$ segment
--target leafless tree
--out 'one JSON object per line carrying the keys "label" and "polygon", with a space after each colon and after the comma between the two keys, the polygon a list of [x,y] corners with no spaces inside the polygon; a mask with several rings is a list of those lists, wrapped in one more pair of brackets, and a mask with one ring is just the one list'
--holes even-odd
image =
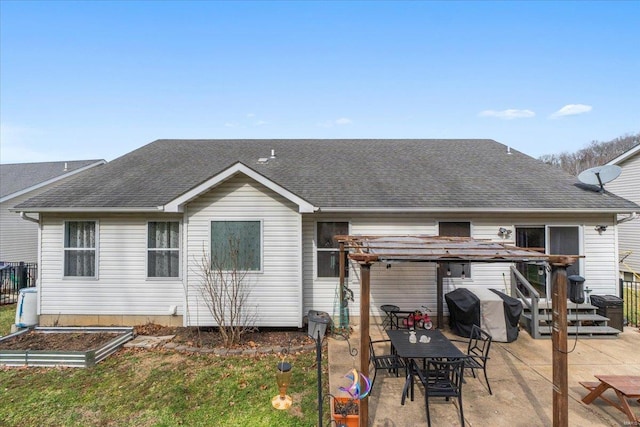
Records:
{"label": "leafless tree", "polygon": [[581,172],[589,168],[603,165],[632,148],[636,145],[640,144],[640,133],[628,134],[606,142],[593,141],[586,147],[581,149],[574,153],[564,152],[557,154],[547,154],[539,157],[539,160],[551,165],[559,167],[570,174],[576,176]]}
{"label": "leafless tree", "polygon": [[247,275],[248,271],[241,264],[238,241],[230,238],[229,245],[229,251],[220,257],[211,256],[209,252],[203,248],[203,254],[198,266],[201,279],[200,290],[203,300],[217,325],[225,346],[228,347],[241,342],[242,334],[256,330],[255,325],[257,317],[257,306],[250,306],[250,297],[252,286]]}

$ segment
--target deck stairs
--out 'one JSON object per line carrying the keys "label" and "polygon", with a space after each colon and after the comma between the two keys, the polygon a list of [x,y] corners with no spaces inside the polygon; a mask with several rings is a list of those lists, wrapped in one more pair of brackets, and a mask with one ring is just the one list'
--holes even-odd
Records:
{"label": "deck stairs", "polygon": [[[519,323],[534,339],[543,338],[552,338],[552,302],[540,298],[539,294],[514,266],[511,266],[511,295],[521,301],[523,308]],[[598,308],[586,302],[582,304],[576,304],[567,300],[567,333],[568,337],[593,338],[617,338],[621,331],[608,325],[610,319],[597,313]]]}
{"label": "deck stairs", "polygon": [[[597,314],[597,307],[587,303],[577,304],[567,301],[567,332],[568,336],[575,337],[576,335],[581,338],[616,338],[621,331],[608,325],[609,318]],[[525,303],[520,319],[520,324],[524,328],[535,338],[551,338],[552,334],[552,307],[550,301],[539,301],[537,305],[537,313],[532,311]],[[532,327],[537,323],[537,328]]]}

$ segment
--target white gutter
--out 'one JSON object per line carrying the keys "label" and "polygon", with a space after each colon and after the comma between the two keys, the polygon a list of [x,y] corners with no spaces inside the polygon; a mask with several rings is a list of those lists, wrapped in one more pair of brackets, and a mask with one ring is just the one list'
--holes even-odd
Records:
{"label": "white gutter", "polygon": [[[106,208],[102,207],[80,208],[51,208],[33,207],[24,212],[32,212],[37,213],[41,212],[56,213],[93,213],[97,212],[104,213],[115,213],[158,212],[158,207],[141,207],[119,208]],[[24,208],[10,208],[9,212],[22,212]]]}
{"label": "white gutter", "polygon": [[504,208],[448,208],[444,207],[438,208],[415,208],[407,207],[381,208],[359,207],[329,207],[327,208],[319,208],[317,212],[336,213],[349,213],[353,212],[366,213],[403,213],[407,212],[426,213],[527,213],[607,213],[622,214],[627,213],[631,214],[636,213],[631,209],[596,209],[592,208],[578,209],[559,209],[537,208],[506,209]]}
{"label": "white gutter", "polygon": [[638,214],[635,212],[633,212],[627,217],[617,220],[616,224],[621,224],[635,219],[638,218]]}
{"label": "white gutter", "polygon": [[31,217],[27,216],[25,212],[21,211],[20,213],[20,217],[24,220],[30,221],[35,223],[39,224],[39,219],[38,219]]}

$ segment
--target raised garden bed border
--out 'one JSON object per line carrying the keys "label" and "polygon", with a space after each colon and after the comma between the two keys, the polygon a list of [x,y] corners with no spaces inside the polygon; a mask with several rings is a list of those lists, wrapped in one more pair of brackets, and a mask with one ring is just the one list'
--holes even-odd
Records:
{"label": "raised garden bed border", "polygon": [[116,351],[125,343],[134,338],[134,329],[130,327],[35,327],[21,330],[1,338],[0,342],[31,331],[39,333],[118,333],[116,337],[100,348],[86,351],[60,351],[38,350],[0,350],[0,365],[13,366],[29,366],[50,367],[54,366],[75,367],[92,367]]}

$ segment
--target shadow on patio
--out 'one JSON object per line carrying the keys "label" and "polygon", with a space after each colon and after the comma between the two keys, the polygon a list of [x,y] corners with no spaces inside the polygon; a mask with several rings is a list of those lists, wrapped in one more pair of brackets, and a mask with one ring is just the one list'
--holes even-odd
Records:
{"label": "shadow on patio", "polygon": [[[483,379],[475,379],[465,371],[465,383],[463,387],[463,399],[465,422],[467,426],[551,426],[553,422],[553,401],[552,344],[551,339],[533,340],[528,333],[521,331],[517,340],[511,343],[493,342],[487,371],[494,395],[489,394]],[[623,413],[599,399],[588,406],[580,401],[588,392],[578,381],[595,381],[593,374],[640,375],[640,333],[637,327],[626,327],[617,339],[578,339],[575,350],[568,355],[569,426],[619,426],[632,424]],[[369,399],[369,425],[377,427],[405,427],[426,425],[426,417],[423,392],[417,386],[415,401],[408,400],[403,407],[400,403],[401,391],[406,379],[380,371]],[[338,338],[328,338],[330,392],[337,395],[341,394],[337,387],[349,385],[349,380],[344,377],[353,366],[359,367],[359,357],[353,358],[349,355],[347,342]],[[460,426],[460,418],[456,404],[440,399],[431,399],[430,403],[433,426]],[[387,339],[387,335],[378,324],[372,322],[370,331],[372,339]],[[350,340],[352,347],[359,348],[360,333],[358,325],[354,325]],[[640,403],[633,401],[630,405],[636,415],[640,415]],[[450,338],[464,339],[445,329],[443,333]],[[614,392],[608,389],[604,395],[616,400]],[[569,337],[568,351],[574,347],[574,339]]]}

